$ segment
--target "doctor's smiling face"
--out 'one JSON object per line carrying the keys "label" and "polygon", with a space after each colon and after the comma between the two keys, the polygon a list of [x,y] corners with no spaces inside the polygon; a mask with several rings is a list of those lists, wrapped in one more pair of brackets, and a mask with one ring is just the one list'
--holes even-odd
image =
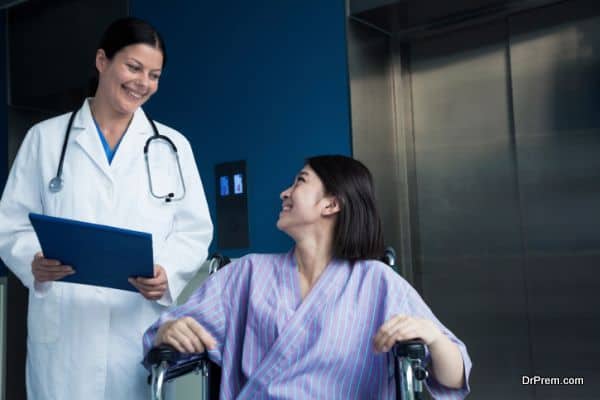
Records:
{"label": "doctor's smiling face", "polygon": [[163,63],[163,54],[160,48],[145,43],[128,45],[117,52],[109,59],[103,49],[98,50],[96,56],[96,64],[99,74],[99,81],[96,98],[101,99],[112,107],[114,111],[120,114],[132,114],[152,96],[157,90]]}

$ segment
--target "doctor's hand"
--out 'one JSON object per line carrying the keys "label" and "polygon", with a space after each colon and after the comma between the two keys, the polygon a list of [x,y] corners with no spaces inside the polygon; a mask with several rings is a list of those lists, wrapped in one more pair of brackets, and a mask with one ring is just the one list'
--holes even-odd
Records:
{"label": "doctor's hand", "polygon": [[135,278],[129,278],[129,283],[133,285],[147,300],[157,300],[162,298],[168,287],[168,281],[166,273],[163,267],[157,264],[154,267],[154,277],[150,278],[137,277]]}
{"label": "doctor's hand", "polygon": [[31,263],[31,267],[32,273],[36,281],[41,283],[58,280],[75,273],[72,267],[67,265],[62,265],[60,261],[51,259],[44,258],[42,253],[38,251],[35,255]]}
{"label": "doctor's hand", "polygon": [[421,339],[424,343],[430,347],[439,339],[444,335],[437,326],[432,321],[425,319],[411,317],[403,315],[396,315],[384,323],[374,337],[373,342],[374,347],[377,352],[388,352],[397,341],[404,341],[416,339]]}
{"label": "doctor's hand", "polygon": [[216,340],[194,319],[190,317],[184,317],[179,319],[166,322],[158,329],[154,344],[157,346],[163,344],[167,344],[172,346],[178,351],[182,353],[200,353],[205,351],[205,349],[214,349],[216,346]]}

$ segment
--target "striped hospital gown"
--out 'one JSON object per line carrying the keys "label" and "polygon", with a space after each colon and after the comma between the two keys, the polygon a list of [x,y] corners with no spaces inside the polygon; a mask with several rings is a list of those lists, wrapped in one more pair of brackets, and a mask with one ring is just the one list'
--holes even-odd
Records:
{"label": "striped hospital gown", "polygon": [[353,264],[343,260],[332,260],[308,295],[302,300],[293,250],[286,254],[252,254],[233,262],[208,278],[189,299],[187,303],[164,314],[144,335],[144,352],[148,352],[160,323],[185,316],[192,316],[218,341],[217,349],[210,351],[210,358],[222,367],[221,399],[395,399],[394,379],[389,354],[374,353],[372,339],[382,324],[397,314],[416,316],[433,320],[449,338],[459,346],[465,365],[465,388],[454,390],[443,387],[430,375],[426,386],[435,399],[462,399],[469,393],[468,378],[471,368],[471,362],[464,344],[440,323],[415,290],[389,267],[379,261],[358,261]]}

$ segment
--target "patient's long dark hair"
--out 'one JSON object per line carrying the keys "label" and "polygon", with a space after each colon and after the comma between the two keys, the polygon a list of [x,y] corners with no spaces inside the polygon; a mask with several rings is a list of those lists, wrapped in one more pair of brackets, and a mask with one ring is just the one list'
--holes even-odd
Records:
{"label": "patient's long dark hair", "polygon": [[360,162],[352,158],[340,155],[324,155],[308,158],[305,163],[311,167],[323,182],[327,194],[335,196],[339,201],[341,210],[338,216],[334,231],[334,257],[354,261],[361,259],[379,259],[383,256],[384,244],[381,222],[375,203],[373,181],[370,171]]}

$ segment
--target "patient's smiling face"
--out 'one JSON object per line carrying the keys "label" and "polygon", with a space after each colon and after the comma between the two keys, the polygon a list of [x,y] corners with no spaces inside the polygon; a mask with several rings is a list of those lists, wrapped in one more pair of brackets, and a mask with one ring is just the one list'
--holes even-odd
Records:
{"label": "patient's smiling face", "polygon": [[305,166],[297,175],[292,185],[281,193],[282,207],[277,224],[278,229],[283,231],[294,237],[293,233],[300,229],[318,224],[323,216],[323,209],[327,206],[328,200],[323,183],[313,170],[309,166]]}

